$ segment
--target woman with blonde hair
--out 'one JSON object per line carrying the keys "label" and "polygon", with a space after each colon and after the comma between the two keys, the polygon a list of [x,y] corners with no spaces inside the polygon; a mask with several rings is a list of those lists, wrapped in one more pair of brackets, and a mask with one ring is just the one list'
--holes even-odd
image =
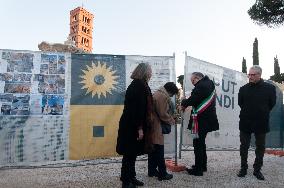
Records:
{"label": "woman with blonde hair", "polygon": [[153,111],[153,101],[151,91],[148,83],[152,75],[152,70],[150,65],[145,63],[140,63],[135,69],[132,74],[131,77],[133,80],[126,90],[124,105],[124,109],[122,115],[120,119],[118,133],[117,141],[116,150],[118,154],[123,155],[122,161],[121,176],[120,178],[123,183],[121,187],[130,187],[143,186],[144,183],[136,179],[135,164],[137,156],[147,153],[150,149],[147,133],[150,128]]}

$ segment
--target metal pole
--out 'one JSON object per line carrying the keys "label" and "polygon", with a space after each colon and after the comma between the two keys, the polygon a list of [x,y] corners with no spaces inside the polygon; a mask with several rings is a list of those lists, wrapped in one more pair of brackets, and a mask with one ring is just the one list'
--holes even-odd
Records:
{"label": "metal pole", "polygon": [[180,136],[179,151],[179,159],[181,159],[181,154],[182,146],[183,132],[183,123],[184,119],[183,116],[183,112],[181,112],[181,123],[180,132]]}
{"label": "metal pole", "polygon": [[[281,109],[282,116],[280,126],[280,146],[282,149],[283,151],[284,147],[284,140],[283,135],[284,137],[283,133],[284,135],[284,106],[282,103],[282,111]],[[283,101],[283,98],[282,99]]]}
{"label": "metal pole", "polygon": [[[183,142],[183,126],[184,118],[184,114],[183,112],[179,112],[181,113],[181,123],[180,132],[180,136],[179,151],[179,159],[181,159],[182,144]],[[187,51],[184,51],[185,58],[184,61],[185,59],[184,70],[184,75],[183,86],[182,91],[183,89],[183,96],[185,96],[185,76],[186,72],[185,68],[186,68],[185,64],[187,63]]]}
{"label": "metal pole", "polygon": [[175,122],[175,166],[177,166],[177,125]]}

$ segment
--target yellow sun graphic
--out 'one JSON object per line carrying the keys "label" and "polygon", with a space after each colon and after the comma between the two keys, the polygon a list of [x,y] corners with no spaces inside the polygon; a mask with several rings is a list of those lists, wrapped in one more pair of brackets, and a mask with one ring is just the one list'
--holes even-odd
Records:
{"label": "yellow sun graphic", "polygon": [[105,98],[107,93],[108,93],[112,94],[111,90],[116,89],[115,86],[118,82],[115,80],[120,76],[115,76],[116,71],[113,71],[111,66],[107,68],[105,64],[98,62],[98,63],[97,67],[93,62],[91,66],[91,67],[87,65],[87,70],[82,70],[84,74],[79,77],[83,79],[80,83],[84,84],[84,86],[80,89],[87,89],[86,94],[86,95],[91,92],[93,98],[96,94],[97,95],[99,99],[102,94]]}

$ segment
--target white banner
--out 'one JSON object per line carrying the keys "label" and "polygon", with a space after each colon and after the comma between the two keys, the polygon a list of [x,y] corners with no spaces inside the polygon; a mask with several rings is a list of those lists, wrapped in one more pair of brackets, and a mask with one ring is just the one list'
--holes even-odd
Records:
{"label": "white banner", "polygon": [[[134,56],[126,56],[126,85],[128,86],[132,80],[131,81],[130,76],[132,72],[138,64],[143,62],[146,63],[150,64],[152,68],[152,77],[149,83],[152,93],[154,93],[157,89],[165,84],[165,83],[170,82],[175,82],[176,78],[175,69],[175,60],[173,56],[138,56],[132,55]],[[174,155],[175,149],[175,144],[174,140],[175,138],[175,134],[174,127],[172,127],[172,130],[170,134],[164,135],[165,154]]]}
{"label": "white banner", "polygon": [[[221,149],[234,149],[239,148],[239,116],[240,108],[238,105],[238,92],[240,87],[247,83],[247,76],[243,73],[213,64],[191,57],[187,56],[185,64],[185,72],[184,83],[185,95],[188,97],[194,87],[190,80],[191,73],[196,72],[200,72],[206,75],[214,81],[216,89],[217,94],[216,107],[219,124],[219,131],[209,133],[207,137],[206,142],[208,148]],[[188,129],[187,129],[190,111],[186,111],[184,115],[183,130],[183,136],[182,145],[192,145],[192,138],[190,138]]]}

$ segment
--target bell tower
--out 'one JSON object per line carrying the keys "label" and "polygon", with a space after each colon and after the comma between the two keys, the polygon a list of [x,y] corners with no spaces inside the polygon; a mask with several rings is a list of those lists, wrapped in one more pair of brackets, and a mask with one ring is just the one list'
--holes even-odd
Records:
{"label": "bell tower", "polygon": [[75,43],[76,47],[83,49],[83,50],[91,53],[93,48],[92,47],[92,42],[93,36],[92,38],[93,30],[93,23],[94,15],[89,12],[85,9],[81,7],[78,7],[73,10],[70,11],[70,32],[69,36],[74,43]]}

